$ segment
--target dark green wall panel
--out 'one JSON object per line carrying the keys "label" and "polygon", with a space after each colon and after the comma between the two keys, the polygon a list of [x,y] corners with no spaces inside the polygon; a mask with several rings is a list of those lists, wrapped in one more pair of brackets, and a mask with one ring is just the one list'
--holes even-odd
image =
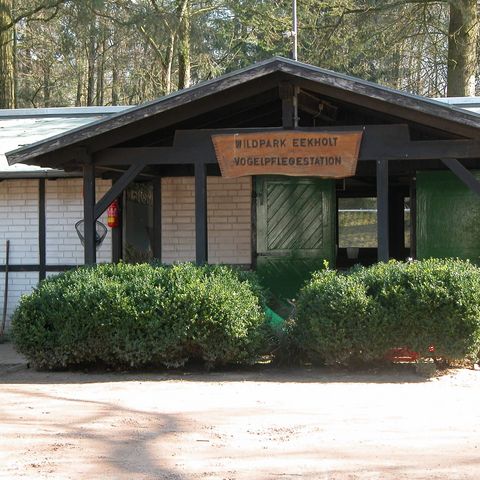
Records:
{"label": "dark green wall panel", "polygon": [[[417,258],[440,257],[455,257],[470,259],[476,263],[480,263],[480,197],[467,188],[452,172],[444,171],[440,172],[417,172]],[[476,177],[480,179],[480,172],[476,172]]]}

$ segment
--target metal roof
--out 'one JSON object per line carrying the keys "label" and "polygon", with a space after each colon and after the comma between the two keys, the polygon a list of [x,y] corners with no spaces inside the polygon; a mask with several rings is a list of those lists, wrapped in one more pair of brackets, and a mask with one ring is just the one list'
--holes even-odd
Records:
{"label": "metal roof", "polygon": [[123,110],[128,107],[89,107],[22,109],[0,110],[0,178],[25,178],[54,176],[54,177],[70,175],[62,171],[19,163],[9,166],[5,154],[7,152],[45,139],[69,131]]}
{"label": "metal roof", "polygon": [[434,98],[433,100],[455,107],[463,109],[475,114],[480,115],[480,97],[447,97],[443,98]]}

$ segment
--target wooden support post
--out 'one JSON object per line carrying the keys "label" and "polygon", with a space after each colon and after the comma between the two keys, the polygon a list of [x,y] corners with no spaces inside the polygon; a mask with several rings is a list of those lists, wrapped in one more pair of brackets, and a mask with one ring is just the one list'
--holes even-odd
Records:
{"label": "wooden support post", "polygon": [[161,262],[162,258],[161,251],[162,253],[162,210],[161,187],[161,177],[157,177],[152,180],[153,186],[153,247],[152,245],[153,254],[153,258]]}
{"label": "wooden support post", "polygon": [[38,213],[39,217],[39,228],[38,232],[39,236],[39,280],[42,280],[46,278],[46,211],[45,190],[46,182],[44,177],[39,180],[39,209]]}
{"label": "wooden support post", "polygon": [[413,177],[411,182],[410,189],[410,257],[415,259],[417,254],[417,217],[417,200],[416,181],[416,177]]}
{"label": "wooden support post", "polygon": [[195,216],[196,238],[196,261],[197,265],[202,265],[208,263],[208,249],[207,226],[207,180],[206,165],[200,161],[195,164]]}
{"label": "wooden support post", "polygon": [[84,259],[85,265],[92,265],[96,264],[96,244],[95,193],[95,168],[93,163],[89,163],[83,165],[83,184],[84,218]]}
{"label": "wooden support post", "polygon": [[296,124],[296,119],[297,113],[295,110],[296,105],[295,90],[294,86],[287,82],[282,82],[279,86],[279,95],[282,101],[282,124],[283,128],[287,129],[291,129],[295,128]]}
{"label": "wooden support post", "polygon": [[122,243],[123,231],[123,207],[122,196],[117,198],[118,202],[119,213],[119,223],[117,227],[111,228],[112,242],[112,263],[118,263],[122,258],[122,253],[123,247]]}
{"label": "wooden support post", "polygon": [[387,262],[389,259],[389,185],[388,162],[387,160],[377,160],[376,164],[377,178],[377,228],[378,250],[378,262]]}

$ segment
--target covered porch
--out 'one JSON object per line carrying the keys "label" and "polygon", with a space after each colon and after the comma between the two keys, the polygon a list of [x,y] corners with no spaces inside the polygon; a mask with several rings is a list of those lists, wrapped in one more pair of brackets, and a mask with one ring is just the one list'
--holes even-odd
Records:
{"label": "covered porch", "polygon": [[[165,240],[179,229],[167,231],[166,216],[177,222],[175,212],[166,211],[165,188],[173,188],[183,177],[191,188],[184,190],[192,199],[189,203],[192,215],[186,216],[189,227],[181,233],[192,242],[194,259],[199,265],[210,261],[239,264],[249,268],[267,268],[272,276],[300,275],[327,260],[331,265],[348,266],[356,261],[365,263],[417,257],[417,248],[426,235],[416,230],[419,224],[417,176],[437,171],[449,172],[473,194],[480,195],[480,183],[472,171],[480,168],[480,117],[450,106],[294,61],[274,58],[113,116],[67,133],[9,153],[10,164],[18,162],[82,173],[83,181],[84,248],[85,264],[96,264],[95,222],[115,199],[124,204],[124,193],[134,181],[151,185],[152,197],[149,243],[152,257],[161,262],[166,261]],[[299,135],[361,133],[362,137],[354,174],[342,177],[329,177],[321,171],[304,177],[285,176],[281,170],[249,173],[230,180],[223,178],[212,137],[220,135],[272,134],[276,132],[295,132]],[[376,199],[376,245],[359,249],[355,259],[340,241],[339,211],[345,199]],[[223,242],[211,224],[223,204],[231,249],[223,258],[214,251]],[[120,228],[112,228],[114,261],[125,257],[125,220]],[[95,185],[98,178],[112,178],[112,186],[102,198],[95,198]],[[250,248],[229,262],[240,247],[230,239],[241,237]],[[214,183],[222,192],[215,201],[218,208],[213,209],[209,189]],[[405,198],[410,205],[410,224],[405,224]],[[227,220],[233,217],[237,219],[234,228]],[[241,192],[241,203],[235,201]],[[421,215],[429,215],[428,207]],[[477,235],[472,231],[460,234]],[[405,242],[407,228],[409,245]]]}

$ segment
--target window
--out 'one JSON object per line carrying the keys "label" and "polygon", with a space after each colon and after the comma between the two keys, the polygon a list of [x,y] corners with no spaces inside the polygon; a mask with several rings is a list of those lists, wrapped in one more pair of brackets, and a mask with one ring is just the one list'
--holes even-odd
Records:
{"label": "window", "polygon": [[339,248],[377,248],[377,199],[373,197],[368,198],[338,198],[338,240]]}

